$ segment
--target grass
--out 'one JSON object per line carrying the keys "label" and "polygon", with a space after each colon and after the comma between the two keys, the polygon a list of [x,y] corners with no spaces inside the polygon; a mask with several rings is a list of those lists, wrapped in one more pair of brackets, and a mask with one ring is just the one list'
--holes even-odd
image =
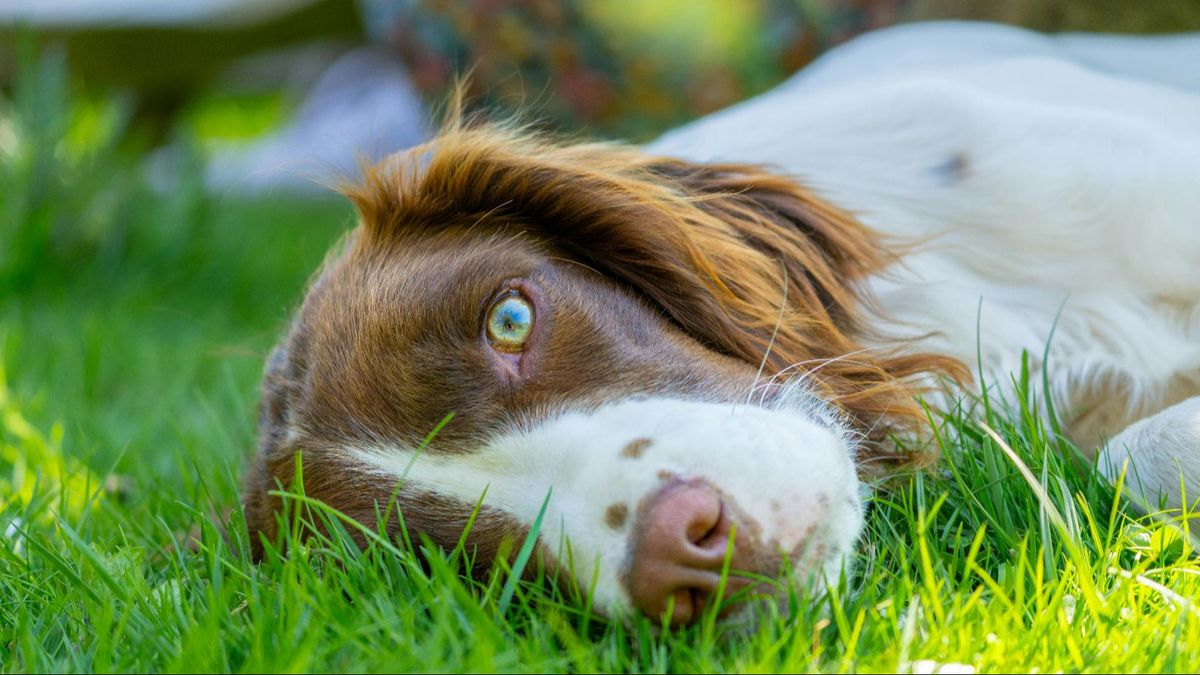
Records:
{"label": "grass", "polygon": [[[289,551],[254,565],[244,557],[245,530],[235,509],[229,543],[218,534],[214,515],[236,504],[241,469],[254,441],[254,406],[262,359],[282,328],[308,276],[351,219],[344,204],[273,199],[253,203],[182,189],[156,193],[137,182],[136,151],[114,141],[21,164],[0,130],[0,212],[7,227],[42,227],[27,240],[37,253],[11,249],[0,291],[0,672],[92,671],[743,671],[934,671],[944,667],[985,671],[1198,672],[1200,660],[1200,565],[1185,537],[1165,521],[1137,517],[1056,432],[1053,419],[1037,413],[1040,383],[1021,372],[931,420],[944,457],[933,470],[902,481],[874,497],[853,573],[826,597],[796,596],[752,633],[727,633],[709,623],[665,635],[644,619],[628,625],[606,623],[547,584],[518,582],[501,566],[484,583],[463,579],[466,554],[378,539],[363,552],[346,543],[349,524],[328,526],[331,536],[301,540],[305,521],[342,522],[295,494]],[[64,236],[62,228],[85,226],[102,214],[105,237]],[[995,403],[1000,390],[1016,392],[1011,410]],[[187,532],[199,533],[195,551],[177,545]],[[89,118],[72,106],[71,130]],[[20,113],[0,108],[20,134]],[[124,242],[117,250],[103,244],[109,234]],[[104,204],[134,204],[137,208],[106,210]]]}

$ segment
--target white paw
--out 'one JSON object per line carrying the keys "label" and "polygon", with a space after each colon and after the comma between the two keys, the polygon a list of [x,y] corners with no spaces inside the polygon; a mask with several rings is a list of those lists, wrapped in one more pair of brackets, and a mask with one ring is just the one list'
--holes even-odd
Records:
{"label": "white paw", "polygon": [[1194,510],[1200,497],[1200,397],[1194,397],[1131,425],[1110,441],[1099,457],[1098,467],[1111,481],[1116,482],[1124,471],[1124,490],[1131,500],[1149,514],[1163,509],[1180,510],[1185,499]]}

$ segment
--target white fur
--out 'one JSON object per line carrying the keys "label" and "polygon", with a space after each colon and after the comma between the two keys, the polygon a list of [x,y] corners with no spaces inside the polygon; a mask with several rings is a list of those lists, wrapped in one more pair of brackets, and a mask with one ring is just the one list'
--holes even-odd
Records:
{"label": "white fur", "polygon": [[[894,338],[933,334],[912,344],[974,364],[981,359],[985,378],[1005,382],[1027,349],[1036,368],[1046,367],[1059,408],[1075,423],[1071,433],[1087,449],[1136,420],[1200,393],[1200,35],[1154,38],[1073,35],[1055,38],[1008,27],[952,23],[916,25],[879,32],[833,52],[777,90],[663,136],[649,150],[693,159],[764,163],[794,176],[880,232],[929,240],[918,252],[871,283],[883,309],[879,324]],[[1162,414],[1149,423],[1155,433],[1130,430],[1119,438],[1156,493],[1178,495],[1181,468],[1193,495],[1200,495],[1200,444],[1196,435],[1165,429],[1183,421],[1183,413]],[[1049,341],[1049,363],[1040,362]]]}
{"label": "white fur", "polygon": [[[1200,476],[1200,397],[1194,397],[1132,425],[1111,441],[1099,460],[1099,468],[1112,480],[1120,480],[1125,471],[1124,485],[1132,499],[1146,512],[1158,512],[1163,509],[1178,514],[1186,508],[1190,514],[1199,495],[1195,491],[1200,485],[1191,479]],[[1188,477],[1189,483],[1181,487],[1181,476]]]}
{"label": "white fur", "polygon": [[[660,398],[637,399],[609,404],[589,412],[565,412],[528,429],[505,432],[474,453],[450,456],[418,455],[410,448],[350,448],[354,462],[409,485],[473,505],[486,492],[485,505],[501,510],[526,525],[534,523],[545,499],[549,498],[540,537],[561,564],[569,564],[581,588],[589,589],[595,574],[594,604],[609,615],[628,611],[631,603],[620,577],[628,562],[629,538],[639,502],[657,492],[664,482],[661,471],[685,480],[702,479],[717,487],[761,529],[761,539],[785,553],[802,546],[822,544],[826,554],[818,569],[800,569],[796,572],[835,580],[862,526],[863,510],[853,460],[854,446],[840,420],[796,387],[771,408],[742,404],[711,403]],[[618,530],[605,523],[605,511],[612,504],[625,504],[630,515]],[[639,438],[651,441],[638,458],[621,456],[622,448]]]}

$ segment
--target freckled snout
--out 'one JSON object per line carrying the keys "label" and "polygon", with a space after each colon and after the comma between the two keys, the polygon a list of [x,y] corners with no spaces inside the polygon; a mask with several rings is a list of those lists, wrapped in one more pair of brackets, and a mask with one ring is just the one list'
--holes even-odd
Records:
{"label": "freckled snout", "polygon": [[[635,607],[649,617],[659,619],[670,609],[670,626],[687,625],[698,620],[707,606],[715,601],[733,522],[719,494],[709,485],[700,481],[686,482],[677,480],[669,483],[648,499],[635,526],[627,586]],[[726,583],[726,595],[744,586],[747,581],[731,576]],[[737,535],[734,550],[745,537]]]}

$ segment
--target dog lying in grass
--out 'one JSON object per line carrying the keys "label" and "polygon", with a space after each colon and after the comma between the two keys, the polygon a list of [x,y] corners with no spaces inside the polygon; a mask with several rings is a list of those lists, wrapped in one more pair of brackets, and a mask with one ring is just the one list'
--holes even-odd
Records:
{"label": "dog lying in grass", "polygon": [[563,144],[512,127],[451,123],[429,144],[392,157],[345,191],[358,210],[360,224],[314,280],[288,334],[266,363],[258,454],[246,483],[245,511],[256,547],[277,537],[278,486],[288,486],[302,457],[305,493],[372,527],[386,512],[392,536],[402,523],[386,506],[395,500],[408,530],[451,548],[464,536],[481,570],[532,534],[541,564],[582,588],[596,609],[612,617],[637,612],[683,626],[759,577],[794,576],[806,585],[837,578],[860,534],[867,487],[931,457],[899,448],[897,439],[921,439],[929,420],[915,396],[949,407],[959,387],[1006,379],[1026,366],[1045,380],[1065,433],[1146,509],[1179,508],[1200,486],[1200,128],[1200,38],[1049,37],[996,25],[932,24],[891,29],[843,46],[772,92],[669,133],[642,149],[613,143]]}

